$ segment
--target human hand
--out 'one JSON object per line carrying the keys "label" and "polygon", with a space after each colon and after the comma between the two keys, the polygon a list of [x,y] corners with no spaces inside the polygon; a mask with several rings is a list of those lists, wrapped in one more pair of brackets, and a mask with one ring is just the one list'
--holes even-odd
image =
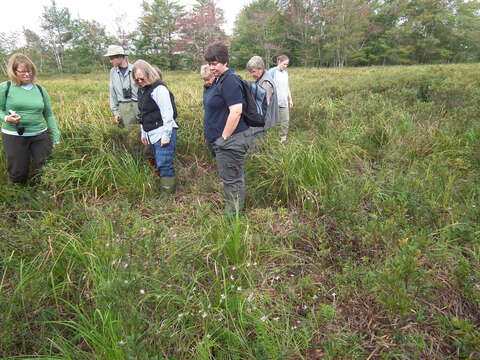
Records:
{"label": "human hand", "polygon": [[169,145],[170,143],[170,141],[166,142],[165,143],[162,139],[161,143],[161,147],[165,147]]}
{"label": "human hand", "polygon": [[143,145],[148,145],[148,143],[147,138],[141,138],[141,141]]}
{"label": "human hand", "polygon": [[121,119],[122,119],[120,115],[114,115],[114,118],[117,123],[120,123]]}
{"label": "human hand", "polygon": [[11,110],[9,110],[9,114],[6,119],[7,122],[12,123],[17,123],[21,120],[21,116],[15,112]]}

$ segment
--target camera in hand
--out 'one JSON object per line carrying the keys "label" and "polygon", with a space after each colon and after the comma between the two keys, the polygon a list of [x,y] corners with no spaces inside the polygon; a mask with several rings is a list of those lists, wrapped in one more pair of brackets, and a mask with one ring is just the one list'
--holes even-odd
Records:
{"label": "camera in hand", "polygon": [[131,99],[132,97],[132,89],[130,88],[125,88],[121,89],[123,90],[123,95],[124,99]]}
{"label": "camera in hand", "polygon": [[[16,130],[19,135],[23,135],[25,130],[25,128],[24,126],[20,126],[19,122],[16,122],[15,124]],[[12,110],[8,110],[8,114],[11,116],[17,115],[17,113],[16,112]]]}

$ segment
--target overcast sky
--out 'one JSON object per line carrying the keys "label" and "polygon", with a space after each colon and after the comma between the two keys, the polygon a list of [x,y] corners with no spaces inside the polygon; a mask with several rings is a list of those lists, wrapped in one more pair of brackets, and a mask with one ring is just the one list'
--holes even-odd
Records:
{"label": "overcast sky", "polygon": [[[135,28],[138,17],[141,15],[141,0],[56,0],[57,7],[62,8],[68,8],[73,18],[79,17],[88,20],[95,20],[104,25],[110,33],[113,33],[115,19],[122,15],[123,21],[123,27],[129,29]],[[26,0],[17,2],[10,0],[0,0],[0,6],[2,17],[0,24],[0,32],[6,32],[21,31],[25,27],[38,32],[40,29],[40,22],[39,18],[43,11],[43,6],[51,4],[51,0]],[[226,21],[225,28],[227,34],[231,34],[235,18],[243,6],[249,3],[251,0],[217,0],[217,4],[224,12]],[[179,3],[187,6],[193,4],[194,0],[180,0]]]}

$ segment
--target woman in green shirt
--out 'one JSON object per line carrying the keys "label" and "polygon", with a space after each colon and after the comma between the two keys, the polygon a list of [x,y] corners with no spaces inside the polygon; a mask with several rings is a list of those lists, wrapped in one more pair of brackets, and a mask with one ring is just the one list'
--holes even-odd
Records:
{"label": "woman in green shirt", "polygon": [[58,144],[60,140],[60,135],[52,109],[49,96],[45,89],[35,84],[37,69],[31,60],[23,54],[15,54],[9,59],[8,70],[9,81],[0,84],[0,115],[3,148],[6,155],[8,175],[11,181],[15,183],[25,184],[29,177],[29,166],[31,157],[36,168],[41,168],[51,153],[53,145]]}

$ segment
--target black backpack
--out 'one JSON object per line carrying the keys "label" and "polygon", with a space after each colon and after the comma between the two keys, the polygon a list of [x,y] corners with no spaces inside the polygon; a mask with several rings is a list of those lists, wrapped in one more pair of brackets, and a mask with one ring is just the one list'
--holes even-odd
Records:
{"label": "black backpack", "polygon": [[[266,90],[256,83],[244,80],[239,76],[235,74],[230,75],[235,76],[240,80],[245,97],[246,106],[242,109],[242,114],[244,117],[247,124],[252,127],[264,127],[266,118],[267,109]],[[220,81],[220,93],[223,88],[223,81],[226,79],[223,76]]]}

